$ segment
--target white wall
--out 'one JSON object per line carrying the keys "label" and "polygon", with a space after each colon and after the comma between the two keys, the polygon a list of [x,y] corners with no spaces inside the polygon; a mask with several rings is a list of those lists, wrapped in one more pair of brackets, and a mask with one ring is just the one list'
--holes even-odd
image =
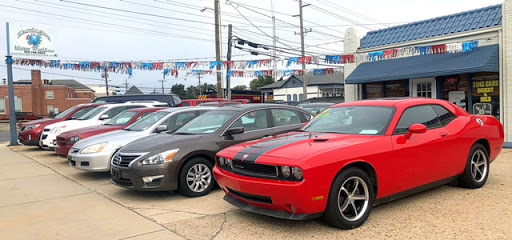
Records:
{"label": "white wall", "polygon": [[[345,31],[344,40],[344,54],[352,54],[356,52],[360,45],[360,38],[357,33],[357,31],[353,28],[349,28]],[[345,102],[354,101],[360,99],[360,92],[358,84],[344,84],[344,90]],[[344,79],[348,78],[349,75],[354,71],[357,66],[357,63],[352,63],[348,64],[344,64]]]}
{"label": "white wall", "polygon": [[[274,100],[280,100],[287,101],[287,99],[286,95],[290,94],[291,96],[292,94],[292,99],[291,99],[293,102],[293,94],[297,94],[297,99],[299,99],[299,95],[304,93],[303,92],[303,87],[298,87],[294,88],[290,88],[274,89],[273,92],[274,96]],[[318,97],[318,86],[308,86],[307,89],[308,94],[308,98]]]}
{"label": "white wall", "polygon": [[505,135],[505,141],[512,144],[512,0],[505,0],[502,9],[502,33],[501,58],[500,90],[501,100],[500,104],[501,110],[501,117],[500,119],[504,125]]}

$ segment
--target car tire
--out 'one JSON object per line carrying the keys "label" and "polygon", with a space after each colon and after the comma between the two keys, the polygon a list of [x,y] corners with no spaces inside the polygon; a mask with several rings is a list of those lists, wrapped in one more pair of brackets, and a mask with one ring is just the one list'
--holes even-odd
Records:
{"label": "car tire", "polygon": [[473,189],[482,187],[486,182],[488,178],[489,174],[490,167],[489,160],[489,155],[486,149],[483,145],[479,143],[475,143],[472,147],[469,154],[465,168],[463,174],[459,177],[458,182],[460,187],[469,188]]}
{"label": "car tire", "polygon": [[353,229],[362,225],[368,218],[372,209],[375,199],[373,185],[367,173],[356,167],[351,167],[342,171],[335,180],[331,188],[326,209],[323,216],[325,221],[332,226],[342,229]]}
{"label": "car tire", "polygon": [[195,157],[186,162],[182,168],[180,172],[178,186],[178,192],[183,195],[189,197],[197,197],[206,195],[211,192],[215,185],[215,181],[213,175],[213,164],[205,158],[199,157]]}

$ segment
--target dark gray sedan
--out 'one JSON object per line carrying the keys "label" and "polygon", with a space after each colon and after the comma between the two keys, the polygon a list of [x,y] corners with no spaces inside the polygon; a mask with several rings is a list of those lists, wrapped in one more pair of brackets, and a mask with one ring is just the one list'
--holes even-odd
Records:
{"label": "dark gray sedan", "polygon": [[112,183],[118,186],[143,191],[161,191],[178,190],[183,196],[194,197],[206,195],[213,189],[215,181],[212,174],[214,163],[215,154],[225,148],[243,142],[292,131],[298,129],[312,117],[311,113],[292,106],[269,104],[243,104],[219,109],[208,112],[194,119],[172,134],[160,134],[139,139],[127,145],[114,155],[111,162]]}

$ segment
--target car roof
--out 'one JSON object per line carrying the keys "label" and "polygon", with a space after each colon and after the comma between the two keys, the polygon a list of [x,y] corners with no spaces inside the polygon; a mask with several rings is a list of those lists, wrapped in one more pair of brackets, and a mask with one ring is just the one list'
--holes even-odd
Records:
{"label": "car roof", "polygon": [[367,100],[356,101],[352,102],[348,102],[337,104],[333,107],[352,106],[378,106],[399,107],[404,107],[413,105],[428,104],[440,104],[446,101],[442,100],[429,98],[411,97],[402,97],[400,98],[386,98]]}
{"label": "car roof", "polygon": [[163,107],[144,107],[142,108],[134,108],[126,110],[126,111],[137,112],[150,112],[162,110],[167,108]]}
{"label": "car roof", "polygon": [[240,104],[227,106],[220,108],[219,107],[216,111],[222,110],[223,111],[245,111],[253,109],[264,108],[266,107],[271,108],[284,108],[295,109],[299,110],[304,111],[303,109],[293,106],[287,105],[274,104],[258,103],[251,103],[247,104]]}
{"label": "car roof", "polygon": [[209,110],[216,109],[219,107],[203,106],[205,107],[199,106],[190,106],[188,107],[176,107],[166,108],[162,110],[158,111],[161,112],[172,112],[179,111],[192,110],[196,111],[201,110]]}

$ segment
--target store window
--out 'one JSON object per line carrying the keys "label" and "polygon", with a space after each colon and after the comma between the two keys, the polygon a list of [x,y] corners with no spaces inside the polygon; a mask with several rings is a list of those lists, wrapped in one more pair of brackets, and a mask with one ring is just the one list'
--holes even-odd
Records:
{"label": "store window", "polygon": [[443,82],[443,99],[451,102],[455,104],[465,110],[467,110],[468,98],[468,89],[469,84],[467,75],[457,75],[455,76],[447,76],[440,80]]}
{"label": "store window", "polygon": [[15,97],[15,111],[18,112],[23,112],[22,106],[23,108],[23,103],[22,98]]}
{"label": "store window", "polygon": [[47,99],[54,99],[54,91],[52,90],[49,90],[45,91],[46,100]]}
{"label": "store window", "polygon": [[499,102],[499,76],[496,74],[484,75],[480,75],[472,76],[472,105],[473,114],[486,115],[492,115],[499,119],[499,113],[500,109]]}
{"label": "store window", "polygon": [[366,98],[368,99],[383,98],[384,96],[384,85],[381,81],[380,83],[374,83],[366,84]]}
{"label": "store window", "polygon": [[5,114],[6,112],[5,98],[0,98],[0,114]]}
{"label": "store window", "polygon": [[54,105],[47,105],[47,113],[50,113],[48,114],[53,113],[54,113]]}

